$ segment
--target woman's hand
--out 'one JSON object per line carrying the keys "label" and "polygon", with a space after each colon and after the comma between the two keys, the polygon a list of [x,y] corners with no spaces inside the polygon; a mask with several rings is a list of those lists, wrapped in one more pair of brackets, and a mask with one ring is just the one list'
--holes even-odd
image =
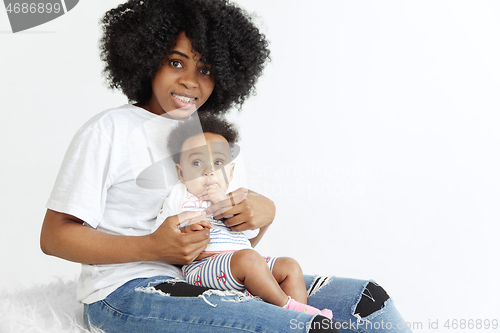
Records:
{"label": "woman's hand", "polygon": [[[157,258],[156,260],[162,261],[173,264],[181,264],[183,265],[191,263],[206,247],[210,240],[209,231],[212,227],[210,222],[205,218],[201,216],[199,211],[193,211],[189,212],[185,212],[167,218],[150,237],[155,246]],[[179,224],[188,220],[190,220],[188,225],[182,230],[179,229]]]}
{"label": "woman's hand", "polygon": [[274,219],[276,211],[274,203],[269,199],[253,191],[244,188],[240,188],[233,192],[229,193],[229,198],[212,205],[205,210],[206,215],[213,214],[215,219],[220,219],[226,216],[233,216],[225,220],[225,224],[234,231],[239,231],[252,230],[260,228],[260,232],[258,236],[250,240],[252,247],[256,245]]}

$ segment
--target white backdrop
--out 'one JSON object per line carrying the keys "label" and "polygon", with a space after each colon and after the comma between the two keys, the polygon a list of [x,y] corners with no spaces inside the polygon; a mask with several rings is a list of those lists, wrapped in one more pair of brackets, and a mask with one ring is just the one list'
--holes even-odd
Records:
{"label": "white backdrop", "polygon": [[[415,324],[414,332],[436,332],[427,326],[438,321],[442,332],[447,319],[500,319],[499,290],[500,154],[500,3],[496,1],[309,0],[238,0],[244,8],[257,14],[258,23],[271,42],[272,60],[258,84],[257,94],[246,103],[243,112],[231,114],[240,125],[243,138],[241,143],[249,186],[276,201],[277,219],[258,248],[261,253],[295,257],[306,272],[376,280],[387,289],[407,321]],[[43,255],[39,248],[39,232],[47,200],[67,146],[76,130],[95,113],[126,102],[125,97],[104,87],[97,45],[99,34],[98,18],[121,0],[81,1],[74,9],[58,19],[20,34],[11,34],[6,12],[0,8],[1,173],[0,288],[13,289],[53,280],[53,276],[75,277],[80,265]]]}

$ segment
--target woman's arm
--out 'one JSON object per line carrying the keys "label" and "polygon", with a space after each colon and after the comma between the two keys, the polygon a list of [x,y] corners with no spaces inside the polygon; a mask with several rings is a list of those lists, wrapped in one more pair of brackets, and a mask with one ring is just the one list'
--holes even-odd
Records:
{"label": "woman's arm", "polygon": [[260,228],[259,234],[254,238],[250,239],[251,246],[255,247],[267,230],[273,221],[275,216],[276,210],[274,203],[269,199],[253,191],[244,188],[241,188],[229,194],[229,198],[212,205],[204,211],[207,215],[214,214],[214,218],[220,219],[226,216],[233,215],[233,217],[225,220],[225,224],[233,230],[238,231],[252,230]]}
{"label": "woman's arm", "polygon": [[145,236],[123,236],[109,234],[84,225],[82,220],[70,215],[48,209],[42,226],[40,242],[41,248],[44,253],[68,260],[85,264],[107,264],[143,261],[161,261],[173,264],[187,264],[193,261],[207,245],[209,241],[209,230],[205,229],[188,233],[181,233],[177,225],[199,214],[195,212],[187,212],[167,218],[163,224],[153,233]]}

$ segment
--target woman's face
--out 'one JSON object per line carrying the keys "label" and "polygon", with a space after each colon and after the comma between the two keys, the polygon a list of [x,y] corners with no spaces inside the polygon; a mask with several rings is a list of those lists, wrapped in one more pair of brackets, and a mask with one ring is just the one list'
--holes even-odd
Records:
{"label": "woman's face", "polygon": [[168,56],[166,56],[163,64],[156,74],[152,81],[152,97],[143,107],[149,111],[159,115],[163,115],[167,112],[166,117],[177,119],[183,119],[189,116],[208,100],[213,90],[214,86],[214,80],[210,70],[209,66],[199,61],[201,55],[193,52],[191,42],[182,31],[177,38],[174,47]]}

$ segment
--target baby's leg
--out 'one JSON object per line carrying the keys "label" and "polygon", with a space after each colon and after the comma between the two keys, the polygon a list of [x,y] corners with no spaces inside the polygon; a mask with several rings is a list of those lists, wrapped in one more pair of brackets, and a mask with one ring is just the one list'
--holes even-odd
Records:
{"label": "baby's leg", "polygon": [[[304,280],[299,283],[296,278],[297,268],[301,272],[300,266],[291,258],[277,258],[273,267],[273,273],[269,269],[265,259],[252,249],[246,249],[235,252],[232,256],[230,263],[231,275],[239,284],[243,284],[252,295],[258,296],[267,302],[276,305],[295,311],[311,314],[319,313],[331,319],[332,315],[331,311],[327,309],[322,310],[306,305],[307,299]],[[305,302],[297,301],[287,295],[287,290],[292,291],[297,296],[305,298]],[[286,267],[282,267],[288,263],[291,264],[292,271],[287,271]],[[277,269],[279,280],[272,275]],[[279,264],[278,259],[282,259]],[[280,287],[280,283],[284,288]]]}
{"label": "baby's leg", "polygon": [[264,259],[259,253],[252,249],[244,249],[236,252],[232,255],[230,265],[231,273],[233,277],[238,283],[243,284],[248,291],[253,295],[257,296],[269,303],[283,307],[288,303],[288,297],[277,282]]}
{"label": "baby's leg", "polygon": [[302,303],[307,304],[307,292],[301,268],[297,261],[292,258],[284,257],[280,257],[275,260],[272,273],[277,282],[285,294]]}

